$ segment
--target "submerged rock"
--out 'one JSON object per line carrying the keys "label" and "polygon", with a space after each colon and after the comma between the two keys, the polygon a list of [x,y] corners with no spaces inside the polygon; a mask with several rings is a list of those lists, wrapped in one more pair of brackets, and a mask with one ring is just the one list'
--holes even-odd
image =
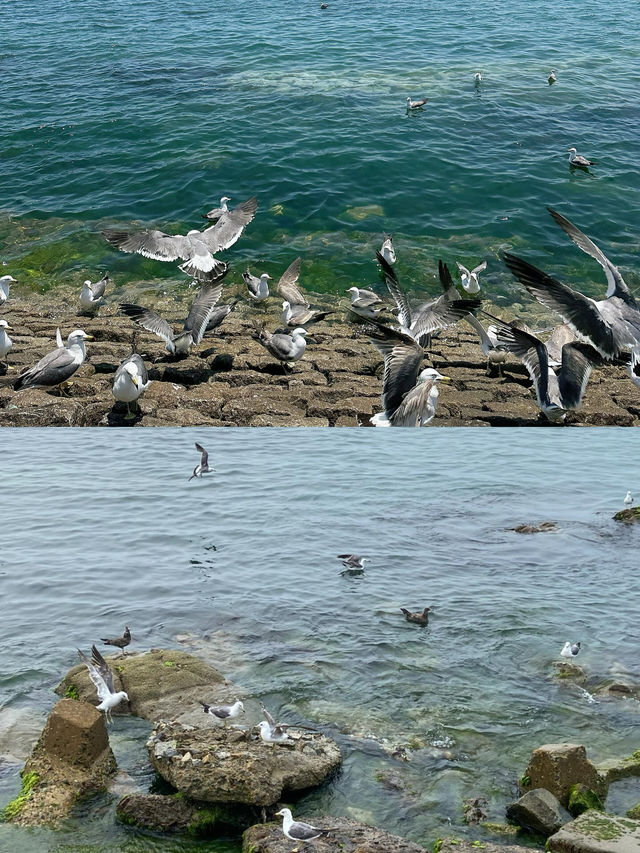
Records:
{"label": "submerged rock", "polygon": [[3,813],[4,819],[24,826],[41,825],[57,827],[69,814],[78,797],[103,789],[108,779],[116,770],[116,761],[110,748],[103,714],[87,703],[64,698],[54,706],[40,737],[22,772],[23,788],[20,795],[6,807]]}
{"label": "submerged rock", "polygon": [[579,684],[586,682],[587,676],[584,670],[577,664],[567,661],[554,661],[553,666],[555,670],[555,676],[556,678],[570,681]]}
{"label": "submerged rock", "polygon": [[505,846],[483,841],[470,841],[457,838],[439,839],[434,847],[434,853],[478,853],[479,850],[482,853],[531,853],[531,848],[512,844]]}
{"label": "submerged rock", "polygon": [[613,520],[629,523],[635,523],[640,521],[640,507],[630,507],[619,511],[613,516]]}
{"label": "submerged rock", "polygon": [[571,823],[564,826],[547,841],[547,849],[553,853],[640,853],[640,822],[630,819],[594,811],[586,811]]}
{"label": "submerged rock", "polygon": [[[320,838],[308,845],[309,852],[313,846],[313,853],[425,853],[424,847],[376,828],[344,818],[315,816],[311,817],[295,815],[295,819],[311,823],[315,826],[333,828],[329,835]],[[294,843],[287,839],[282,832],[281,823],[275,824],[271,823],[249,827],[243,835],[242,853],[291,853]]]}
{"label": "submerged rock", "polygon": [[543,788],[555,795],[563,806],[568,806],[571,787],[580,782],[596,793],[602,800],[606,799],[608,783],[598,772],[594,764],[586,758],[586,748],[581,745],[564,743],[544,745],[533,751],[523,778],[523,787],[529,790]]}
{"label": "submerged rock", "polygon": [[554,833],[564,825],[572,820],[571,814],[565,809],[551,792],[543,788],[537,788],[526,793],[515,802],[507,806],[506,815],[508,819],[534,834],[546,838]]}
{"label": "submerged rock", "polygon": [[630,756],[620,759],[611,759],[598,765],[598,771],[606,780],[607,784],[627,778],[636,776],[640,776],[640,748]]}
{"label": "submerged rock", "polygon": [[209,729],[197,729],[173,723],[160,723],[152,734],[147,744],[151,762],[156,772],[175,788],[191,798],[211,803],[241,803],[259,806],[275,804],[286,794],[305,790],[320,784],[338,768],[342,760],[339,747],[334,741],[319,733],[289,731],[290,740],[280,744],[266,744],[250,731],[221,726]]}
{"label": "submerged rock", "polygon": [[166,832],[179,831],[186,832],[196,816],[197,809],[183,798],[174,796],[147,794],[132,794],[126,796],[119,801],[116,808],[116,815],[120,821],[127,824],[152,830]]}
{"label": "submerged rock", "polygon": [[508,528],[508,529],[521,534],[530,534],[544,532],[548,532],[557,529],[557,523],[549,521],[544,521],[537,525],[527,524],[523,524],[519,525],[514,528]]}

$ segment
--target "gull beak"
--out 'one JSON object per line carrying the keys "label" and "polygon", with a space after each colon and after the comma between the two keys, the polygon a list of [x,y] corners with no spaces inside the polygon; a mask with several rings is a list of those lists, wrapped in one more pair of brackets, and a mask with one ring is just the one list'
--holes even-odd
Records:
{"label": "gull beak", "polygon": [[134,385],[138,388],[140,387],[140,381],[138,376],[131,376],[131,379]]}
{"label": "gull beak", "polygon": [[94,336],[90,335],[85,335],[85,340],[91,340],[91,341],[95,340]]}
{"label": "gull beak", "polygon": [[440,378],[441,381],[451,381],[451,379],[450,377],[446,375],[442,375]]}
{"label": "gull beak", "polygon": [[11,326],[7,324],[4,328],[7,330],[13,330],[13,326],[12,328]]}

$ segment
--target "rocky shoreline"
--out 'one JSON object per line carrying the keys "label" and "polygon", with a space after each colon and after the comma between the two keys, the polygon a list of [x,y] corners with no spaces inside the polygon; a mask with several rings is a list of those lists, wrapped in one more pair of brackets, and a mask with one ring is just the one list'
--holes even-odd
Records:
{"label": "rocky shoreline", "polygon": [[[12,370],[0,376],[0,426],[369,426],[369,417],[381,409],[382,360],[359,326],[347,320],[349,300],[325,295],[313,296],[315,306],[336,311],[332,316],[308,328],[312,341],[303,357],[288,374],[251,335],[263,319],[272,331],[279,325],[279,301],[271,297],[264,309],[241,300],[215,333],[206,337],[189,357],[175,360],[165,353],[162,341],[117,312],[117,303],[130,295],[125,292],[115,294],[95,317],[78,314],[77,291],[58,287],[54,293],[13,295],[0,312],[12,327],[13,348],[8,357]],[[548,424],[540,414],[525,367],[510,355],[501,374],[487,375],[487,366],[474,331],[464,321],[445,331],[434,341],[432,364],[452,378],[442,386],[434,426],[531,426]],[[582,410],[568,414],[567,423],[577,425],[640,426],[640,395],[621,366],[595,367],[588,385]],[[57,326],[65,335],[79,327],[96,338],[87,345],[87,360],[76,373],[68,397],[33,389],[14,393],[11,386],[17,374],[54,348]],[[126,420],[126,404],[115,402],[110,390],[118,363],[132,352],[132,345],[143,356],[153,383],[140,399],[140,411],[134,419]],[[167,319],[184,317],[193,293],[187,290],[168,296],[139,297],[140,303],[152,305]],[[554,318],[527,306],[534,314],[527,315],[522,306],[514,306],[514,313],[532,323],[552,327]],[[233,297],[226,291],[221,301],[228,302]]]}

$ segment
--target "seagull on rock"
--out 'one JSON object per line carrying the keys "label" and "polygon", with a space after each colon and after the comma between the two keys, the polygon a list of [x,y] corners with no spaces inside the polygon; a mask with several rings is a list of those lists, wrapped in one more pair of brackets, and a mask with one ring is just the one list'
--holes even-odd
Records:
{"label": "seagull on rock", "polygon": [[112,393],[116,401],[127,403],[127,412],[125,419],[135,418],[135,414],[131,410],[131,403],[135,402],[149,386],[151,382],[148,377],[148,371],[141,356],[134,352],[121,362],[116,372],[112,389]]}
{"label": "seagull on rock", "polygon": [[238,716],[240,713],[244,713],[244,706],[242,700],[235,700],[233,704],[216,706],[200,702],[203,707],[203,712],[222,721],[225,726],[227,721]]}
{"label": "seagull on rock", "polygon": [[91,313],[98,309],[110,279],[107,272],[103,277],[97,282],[93,283],[89,280],[84,281],[82,290],[79,299],[82,310],[87,313]]}
{"label": "seagull on rock", "polygon": [[295,328],[291,334],[279,333],[273,334],[263,327],[253,337],[267,349],[269,353],[282,363],[284,371],[287,372],[287,366],[302,358],[306,349],[306,342],[307,330],[303,328]]}
{"label": "seagull on rock", "polygon": [[248,268],[242,273],[242,277],[247,287],[250,298],[257,302],[264,302],[269,296],[269,288],[268,283],[270,276],[266,273],[262,273],[260,277],[253,276]]}
{"label": "seagull on rock", "polygon": [[282,831],[286,838],[290,840],[298,843],[298,845],[292,853],[298,853],[305,844],[333,831],[335,831],[331,828],[319,828],[304,822],[294,821],[290,808],[283,808],[275,814],[283,818]]}
{"label": "seagull on rock", "polygon": [[489,375],[491,370],[491,366],[497,365],[499,372],[507,357],[507,353],[497,340],[497,327],[492,324],[485,330],[483,326],[474,314],[468,314],[465,319],[474,329],[480,337],[481,350],[487,359],[487,375]]}
{"label": "seagull on rock", "polygon": [[396,263],[396,256],[391,235],[384,234],[380,253],[384,258],[388,264],[392,264]]}
{"label": "seagull on rock", "polygon": [[92,336],[79,329],[69,334],[66,346],[60,347],[44,356],[38,363],[21,374],[15,381],[13,386],[16,391],[32,388],[52,389],[65,383],[71,378],[85,360],[86,355],[85,340],[93,340]]}
{"label": "seagull on rock", "polygon": [[0,360],[5,359],[6,364],[6,358],[13,344],[12,340],[7,333],[11,328],[6,320],[2,319],[0,322]]}
{"label": "seagull on rock", "polygon": [[189,482],[195,478],[201,478],[204,474],[212,473],[216,470],[208,466],[208,453],[202,445],[197,442],[195,444],[196,450],[201,453],[201,459],[194,469],[192,474],[188,481]]}
{"label": "seagull on rock", "polygon": [[630,490],[628,490],[625,496],[623,501],[624,505],[628,508],[632,506],[633,504],[633,498],[632,494]]}
{"label": "seagull on rock", "polygon": [[581,646],[580,642],[573,644],[572,645],[568,640],[564,645],[560,653],[561,657],[570,658],[575,658],[579,654]]}
{"label": "seagull on rock", "polygon": [[258,724],[261,738],[265,743],[278,743],[283,742],[289,739],[287,731],[289,727],[287,724],[277,723],[275,719],[267,710],[261,702],[261,709],[265,719]]}
{"label": "seagull on rock", "polygon": [[360,288],[353,286],[347,290],[351,297],[351,309],[358,315],[367,318],[374,318],[378,316],[384,308],[384,304],[380,297],[372,291],[364,288]]}
{"label": "seagull on rock", "polygon": [[93,645],[91,650],[93,655],[90,661],[81,650],[77,651],[81,661],[86,665],[91,680],[95,686],[100,703],[96,706],[98,710],[104,711],[107,722],[112,722],[111,710],[123,701],[129,701],[127,693],[123,691],[115,691],[113,674],[109,667],[97,648]]}
{"label": "seagull on rock", "polygon": [[110,638],[101,638],[101,642],[104,644],[113,646],[121,649],[122,657],[126,657],[126,652],[123,650],[131,643],[131,635],[129,626],[125,626],[125,627],[122,637]]}
{"label": "seagull on rock", "polygon": [[8,300],[10,285],[18,282],[10,275],[5,275],[0,278],[0,306],[4,304]]}

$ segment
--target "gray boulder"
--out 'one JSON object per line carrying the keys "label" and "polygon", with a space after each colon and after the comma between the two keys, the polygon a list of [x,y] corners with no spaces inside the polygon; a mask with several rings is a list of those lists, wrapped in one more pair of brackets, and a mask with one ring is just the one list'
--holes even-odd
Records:
{"label": "gray boulder", "polygon": [[586,758],[585,746],[574,744],[564,743],[543,745],[532,752],[531,759],[523,777],[523,787],[529,790],[543,788],[555,795],[562,805],[567,807],[572,786],[581,783],[596,793],[602,801],[606,799],[608,784],[592,762]]}
{"label": "gray boulder", "polygon": [[547,841],[547,849],[553,853],[640,853],[640,822],[632,819],[606,814],[596,811],[586,811],[572,822],[564,826]]}
{"label": "gray boulder", "polygon": [[[315,826],[331,828],[330,834],[315,841],[308,846],[309,852],[313,846],[313,853],[426,853],[424,847],[379,829],[344,818],[314,816],[294,815],[295,819],[311,823]],[[294,844],[282,834],[281,823],[276,824],[270,823],[252,826],[243,833],[242,853],[291,853]]]}
{"label": "gray boulder", "polygon": [[571,822],[572,816],[560,803],[552,793],[542,788],[537,788],[526,793],[519,799],[507,807],[506,814],[509,820],[536,835],[540,835],[546,838],[558,831],[565,824]]}

